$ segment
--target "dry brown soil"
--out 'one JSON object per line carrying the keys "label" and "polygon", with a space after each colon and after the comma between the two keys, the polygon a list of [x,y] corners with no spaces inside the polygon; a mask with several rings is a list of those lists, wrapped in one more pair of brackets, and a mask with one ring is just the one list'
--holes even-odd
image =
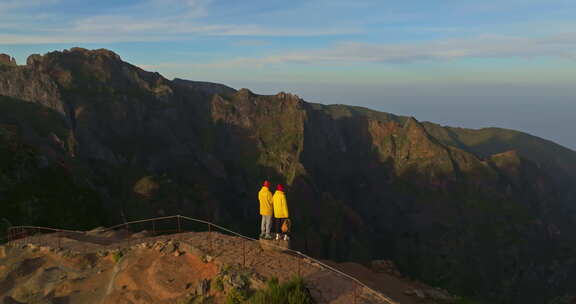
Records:
{"label": "dry brown soil", "polygon": [[[259,242],[214,232],[191,232],[162,236],[148,236],[144,233],[135,236],[125,231],[117,232],[102,232],[94,231],[83,233],[55,233],[31,238],[0,249],[6,254],[0,257],[0,303],[182,303],[193,294],[197,285],[204,279],[213,279],[223,267],[235,265],[252,273],[262,281],[267,278],[276,277],[285,280],[299,274],[304,278],[313,296],[318,303],[386,303],[383,299],[349,279],[321,267],[313,261],[304,259],[276,250],[263,250]],[[360,279],[369,286],[387,295],[401,303],[431,303],[404,295],[405,290],[418,287],[420,285],[385,274],[378,274],[358,264],[347,263],[331,265]],[[214,287],[210,292],[218,303],[224,299]],[[120,259],[115,252],[120,250],[123,254]]]}

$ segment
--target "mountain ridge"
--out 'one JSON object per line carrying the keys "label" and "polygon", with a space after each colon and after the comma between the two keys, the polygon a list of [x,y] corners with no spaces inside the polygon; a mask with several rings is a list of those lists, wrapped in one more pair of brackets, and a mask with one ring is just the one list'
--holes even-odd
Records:
{"label": "mountain ridge", "polygon": [[[0,95],[9,96],[0,98],[0,143],[8,151],[19,151],[18,166],[4,165],[0,181],[0,199],[8,200],[10,208],[3,210],[11,222],[47,222],[43,215],[65,206],[73,216],[91,219],[67,224],[81,226],[177,212],[225,223],[242,232],[256,233],[258,217],[253,198],[262,179],[287,184],[291,210],[295,210],[294,246],[318,257],[364,262],[384,258],[394,259],[402,272],[464,295],[487,299],[493,303],[538,303],[572,291],[566,287],[572,279],[565,271],[575,265],[564,253],[576,251],[568,242],[573,234],[576,162],[573,151],[521,132],[496,129],[473,130],[447,127],[359,107],[308,103],[294,94],[258,95],[247,89],[236,90],[220,84],[168,80],[157,73],[148,72],[123,61],[111,51],[76,49],[30,56],[26,66],[0,66]],[[68,201],[51,192],[45,176],[56,173],[67,178],[52,181],[70,190]],[[540,283],[538,276],[567,278],[548,282],[548,292],[535,293],[532,287]],[[471,260],[485,268],[469,270]],[[501,266],[486,274],[490,262]],[[38,111],[23,106],[30,103],[38,104]],[[82,208],[74,207],[74,201],[86,201]],[[525,252],[540,250],[534,258]],[[31,121],[46,122],[36,127]],[[32,176],[43,176],[32,183]]]}

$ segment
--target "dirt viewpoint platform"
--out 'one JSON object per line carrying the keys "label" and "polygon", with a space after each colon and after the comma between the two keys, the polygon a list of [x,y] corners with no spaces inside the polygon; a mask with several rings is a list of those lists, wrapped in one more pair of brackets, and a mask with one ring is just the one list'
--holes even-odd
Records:
{"label": "dirt viewpoint platform", "polygon": [[215,232],[190,232],[162,236],[148,237],[145,232],[136,234],[125,231],[95,231],[86,232],[61,232],[26,238],[26,242],[13,243],[9,246],[0,246],[0,303],[187,303],[197,295],[212,296],[213,303],[224,303],[224,293],[216,288],[212,282],[225,271],[236,268],[247,276],[252,289],[262,288],[267,278],[276,277],[283,281],[299,273],[304,278],[313,298],[319,303],[386,303],[371,292],[351,281],[319,266],[315,262],[272,250],[263,250],[259,243]]}

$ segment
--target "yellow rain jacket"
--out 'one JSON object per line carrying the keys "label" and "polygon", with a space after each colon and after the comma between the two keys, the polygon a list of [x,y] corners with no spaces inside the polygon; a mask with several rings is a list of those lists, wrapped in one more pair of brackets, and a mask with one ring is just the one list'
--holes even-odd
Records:
{"label": "yellow rain jacket", "polygon": [[268,187],[263,186],[259,192],[258,196],[260,204],[260,214],[263,215],[268,216],[272,216],[273,214],[273,200],[272,202],[273,197],[272,194],[268,188]]}
{"label": "yellow rain jacket", "polygon": [[284,192],[280,191],[277,190],[274,194],[273,198],[274,212],[274,217],[277,218],[288,218],[289,214],[286,197]]}

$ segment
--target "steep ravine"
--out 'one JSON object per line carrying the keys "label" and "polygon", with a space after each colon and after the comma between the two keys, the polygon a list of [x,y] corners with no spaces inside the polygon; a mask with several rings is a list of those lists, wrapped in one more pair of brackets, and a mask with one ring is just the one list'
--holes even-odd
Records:
{"label": "steep ravine", "polygon": [[82,229],[152,216],[178,213],[211,220],[251,235],[258,235],[256,193],[263,178],[286,185],[294,225],[293,242],[295,248],[325,259],[366,263],[378,259],[392,259],[405,274],[463,295],[493,303],[544,303],[556,297],[575,293],[576,270],[574,236],[576,187],[576,153],[551,142],[521,132],[498,129],[473,130],[447,127],[359,107],[312,104],[293,94],[259,95],[247,89],[235,90],[220,84],[171,80],[124,62],[113,51],[76,49],[31,56],[26,65],[0,64],[0,212],[3,224],[39,224]]}

